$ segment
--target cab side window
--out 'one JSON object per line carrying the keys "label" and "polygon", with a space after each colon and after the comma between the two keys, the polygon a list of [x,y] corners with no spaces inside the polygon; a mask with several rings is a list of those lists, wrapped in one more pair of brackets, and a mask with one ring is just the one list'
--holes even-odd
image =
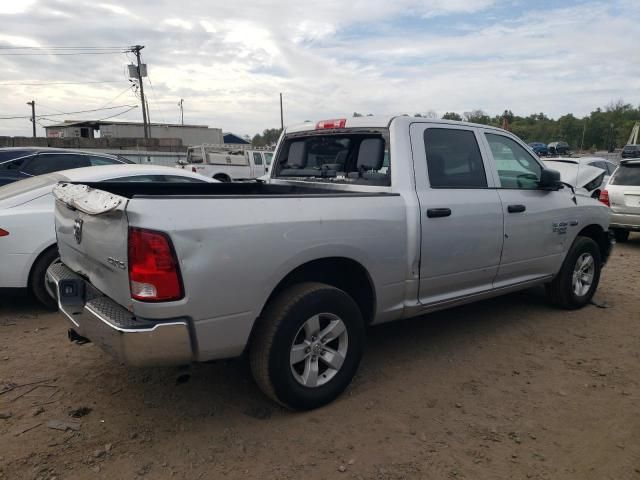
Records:
{"label": "cab side window", "polygon": [[515,189],[536,189],[540,179],[542,168],[529,152],[512,139],[502,135],[485,133],[485,135],[490,146],[502,188]]}
{"label": "cab side window", "polygon": [[257,152],[253,152],[253,156],[254,164],[257,165],[263,165],[261,153]]}
{"label": "cab side window", "polygon": [[487,187],[487,180],[482,158],[474,132],[469,130],[438,128],[427,128],[424,133],[424,139],[429,181],[431,188],[460,188],[467,189]]}

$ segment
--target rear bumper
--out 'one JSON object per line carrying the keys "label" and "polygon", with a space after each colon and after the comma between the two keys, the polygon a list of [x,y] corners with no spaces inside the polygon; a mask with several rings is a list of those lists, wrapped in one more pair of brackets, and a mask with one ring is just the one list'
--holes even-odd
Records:
{"label": "rear bumper", "polygon": [[[91,340],[117,359],[131,366],[149,366],[182,365],[189,363],[194,359],[188,321],[183,318],[159,321],[138,318],[130,312],[103,294],[63,264],[57,264],[50,267],[47,273],[47,288],[57,295],[59,309],[68,319],[71,329],[81,336]],[[75,289],[78,295],[69,295],[69,291],[60,293],[61,283],[63,287]]]}
{"label": "rear bumper", "polygon": [[634,231],[640,231],[640,215],[619,213],[612,212],[610,223],[610,228],[616,228]]}

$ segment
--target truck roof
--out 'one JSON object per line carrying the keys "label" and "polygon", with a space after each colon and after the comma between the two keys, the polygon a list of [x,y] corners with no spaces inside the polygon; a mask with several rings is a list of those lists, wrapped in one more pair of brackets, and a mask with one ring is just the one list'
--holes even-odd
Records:
{"label": "truck roof", "polygon": [[[344,120],[345,124],[343,128],[388,128],[391,122],[401,122],[408,125],[412,123],[436,123],[446,125],[455,125],[457,126],[464,125],[496,130],[504,133],[504,130],[496,127],[485,125],[453,120],[434,119],[422,117],[415,117],[404,115],[381,115],[377,116],[345,117],[318,121],[320,122]],[[292,133],[310,131],[314,131],[318,122],[307,121],[301,124],[294,125],[286,128],[284,133]]]}

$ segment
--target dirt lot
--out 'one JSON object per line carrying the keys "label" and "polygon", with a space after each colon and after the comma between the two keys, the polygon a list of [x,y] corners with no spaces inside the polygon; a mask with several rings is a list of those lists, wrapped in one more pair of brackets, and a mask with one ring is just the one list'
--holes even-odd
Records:
{"label": "dirt lot", "polygon": [[131,370],[119,365],[92,344],[77,346],[66,341],[66,325],[60,315],[43,312],[25,300],[0,299],[0,418],[0,435],[0,479],[75,479],[326,478],[457,478],[640,479],[640,235],[617,247],[606,269],[596,299],[602,308],[592,305],[580,311],[566,312],[551,308],[537,289],[371,330],[366,354],[355,384],[331,406],[308,413],[291,413],[271,404],[255,387],[243,360],[196,366],[190,383],[176,385],[176,369]]}

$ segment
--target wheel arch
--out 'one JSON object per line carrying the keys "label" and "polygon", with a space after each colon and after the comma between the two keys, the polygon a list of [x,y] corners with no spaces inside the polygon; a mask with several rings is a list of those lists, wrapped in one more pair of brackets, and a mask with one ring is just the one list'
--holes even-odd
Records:
{"label": "wheel arch", "polygon": [[26,287],[30,290],[32,286],[33,271],[39,260],[46,254],[52,250],[57,248],[57,243],[53,243],[48,245],[41,249],[41,250],[33,260],[29,268]]}
{"label": "wheel arch", "polygon": [[582,236],[590,238],[595,241],[599,248],[603,263],[606,262],[610,252],[611,246],[609,235],[609,233],[598,224],[591,224],[581,229],[577,236]]}
{"label": "wheel arch", "polygon": [[278,283],[262,306],[260,314],[253,325],[247,342],[249,346],[266,306],[283,291],[290,286],[303,282],[318,282],[328,284],[344,291],[351,296],[359,307],[366,325],[370,324],[374,319],[376,311],[376,293],[374,283],[367,269],[359,262],[347,257],[326,257],[307,261],[288,272]]}

